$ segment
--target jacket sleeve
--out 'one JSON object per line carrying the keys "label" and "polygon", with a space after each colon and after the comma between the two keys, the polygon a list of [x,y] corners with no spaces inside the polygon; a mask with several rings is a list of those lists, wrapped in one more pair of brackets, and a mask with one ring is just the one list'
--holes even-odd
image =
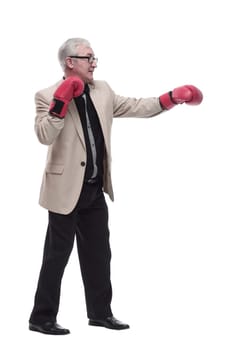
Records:
{"label": "jacket sleeve", "polygon": [[144,98],[138,98],[140,99],[128,97],[128,98],[122,96],[116,95],[115,94],[114,103],[114,117],[132,117],[147,118],[155,116],[163,112],[164,111],[161,106],[159,100],[160,99],[156,97]]}
{"label": "jacket sleeve", "polygon": [[50,115],[49,112],[49,106],[51,101],[46,98],[43,93],[44,92],[37,92],[35,95],[36,112],[35,125],[35,131],[37,136],[39,140],[42,144],[48,145],[52,144],[59,134],[60,133],[64,126],[64,119],[61,119]]}
{"label": "jacket sleeve", "polygon": [[158,97],[140,98],[125,97],[115,94],[114,92],[108,84],[106,84],[108,88],[113,101],[113,117],[132,117],[147,118],[152,117],[159,114],[164,111],[160,104]]}

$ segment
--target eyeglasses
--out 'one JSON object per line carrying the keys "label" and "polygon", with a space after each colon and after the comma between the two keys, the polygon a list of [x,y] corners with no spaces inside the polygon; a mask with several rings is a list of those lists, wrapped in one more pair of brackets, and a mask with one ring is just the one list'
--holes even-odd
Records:
{"label": "eyeglasses", "polygon": [[98,61],[98,58],[97,58],[93,56],[77,56],[73,55],[71,56],[67,56],[70,58],[85,59],[89,60],[88,61],[88,63],[92,64],[94,61],[97,65]]}

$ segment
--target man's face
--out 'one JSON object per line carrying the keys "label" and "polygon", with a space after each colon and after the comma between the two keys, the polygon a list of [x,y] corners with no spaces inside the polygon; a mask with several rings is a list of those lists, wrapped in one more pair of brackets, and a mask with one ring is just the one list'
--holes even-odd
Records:
{"label": "man's face", "polygon": [[97,66],[97,60],[93,59],[88,60],[89,57],[92,58],[94,57],[94,53],[91,47],[84,46],[81,45],[77,47],[77,50],[76,55],[78,56],[85,57],[87,58],[81,58],[67,57],[66,59],[67,65],[71,70],[69,75],[76,75],[80,77],[84,82],[85,83],[91,83],[93,80],[93,74],[94,70]]}

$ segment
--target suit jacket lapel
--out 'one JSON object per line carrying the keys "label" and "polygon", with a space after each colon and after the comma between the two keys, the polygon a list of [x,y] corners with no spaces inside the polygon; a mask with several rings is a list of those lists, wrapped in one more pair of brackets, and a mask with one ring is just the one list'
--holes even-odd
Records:
{"label": "suit jacket lapel", "polygon": [[108,149],[108,129],[107,127],[105,117],[104,119],[105,113],[103,108],[103,104],[101,102],[103,96],[99,94],[98,88],[90,86],[90,96],[96,109],[100,122],[104,137],[106,146]]}
{"label": "suit jacket lapel", "polygon": [[79,114],[74,100],[73,100],[69,103],[68,112],[70,114],[73,121],[78,135],[83,145],[84,149],[86,149],[84,136],[82,127]]}
{"label": "suit jacket lapel", "polygon": [[[107,149],[107,151],[110,151],[109,138],[109,132],[107,122],[105,118],[106,118],[106,113],[104,110],[103,105],[101,102],[103,97],[97,87],[90,85],[90,96],[96,109],[100,122],[102,129],[105,142]],[[84,149],[86,149],[85,142],[84,134],[83,131],[82,126],[76,105],[74,100],[72,100],[69,105],[68,109],[68,113],[70,114],[75,126],[78,135],[83,145]]]}

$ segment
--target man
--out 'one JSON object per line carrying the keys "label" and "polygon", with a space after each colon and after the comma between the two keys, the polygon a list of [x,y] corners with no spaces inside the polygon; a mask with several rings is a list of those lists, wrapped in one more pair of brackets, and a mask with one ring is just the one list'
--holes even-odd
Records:
{"label": "man", "polygon": [[60,48],[58,55],[64,74],[63,79],[54,85],[36,93],[35,99],[37,115],[35,121],[35,131],[40,142],[48,146],[48,154],[40,194],[40,205],[48,210],[48,225],[44,249],[43,259],[33,308],[29,322],[29,330],[55,335],[68,334],[69,330],[60,326],[57,322],[62,277],[76,238],[79,258],[85,293],[87,313],[89,325],[98,326],[119,330],[130,326],[114,318],[111,307],[112,290],[110,276],[110,268],[111,252],[109,242],[108,211],[103,192],[107,192],[113,201],[113,192],[111,180],[111,151],[110,136],[113,117],[152,117],[181,103],[200,104],[202,100],[202,93],[195,87],[191,85],[182,86],[162,95],[158,98],[145,98],[139,99],[123,97],[115,94],[108,84],[104,81],[95,81],[92,76],[97,65],[97,59],[88,41],[81,38],[68,39]]}

